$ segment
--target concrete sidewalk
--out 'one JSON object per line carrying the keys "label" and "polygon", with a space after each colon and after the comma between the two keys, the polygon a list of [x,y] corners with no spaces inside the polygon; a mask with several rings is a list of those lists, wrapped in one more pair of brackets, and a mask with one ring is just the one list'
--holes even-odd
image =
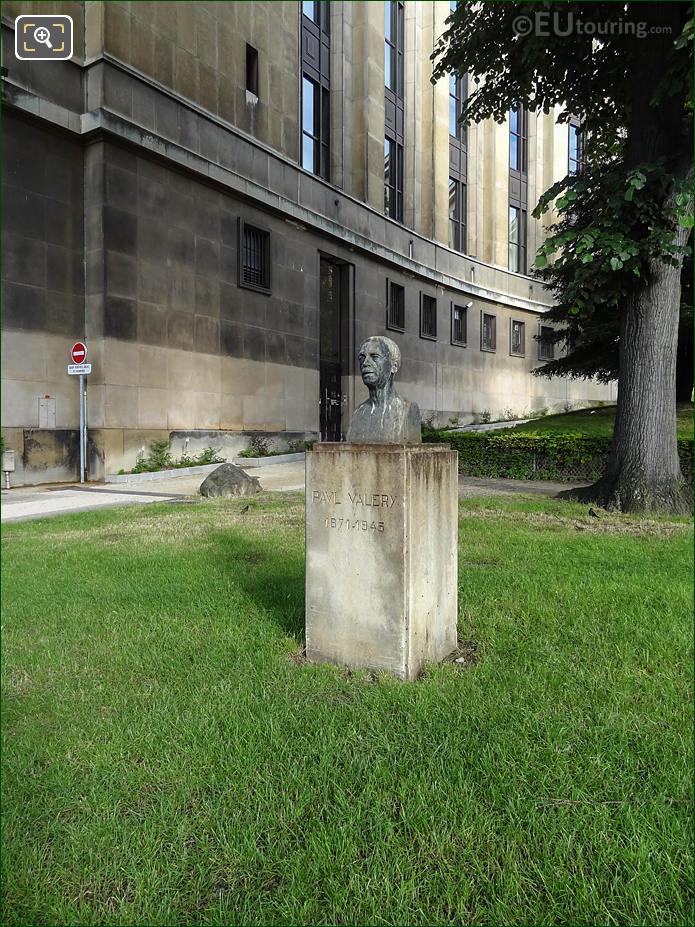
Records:
{"label": "concrete sidewalk", "polygon": [[[183,499],[197,496],[203,476],[187,476],[127,484],[54,484],[43,486],[20,487],[3,490],[0,517],[3,522],[11,522],[131,504],[146,504],[156,502],[179,502]],[[304,460],[292,463],[254,468],[251,473],[259,478],[263,489],[270,491],[304,490]]]}
{"label": "concrete sidewalk", "polygon": [[[57,484],[35,487],[20,487],[2,491],[2,504],[0,514],[2,522],[13,522],[43,517],[124,505],[163,502],[177,503],[197,495],[202,479],[200,475],[194,476],[186,476],[129,484]],[[518,494],[553,496],[559,492],[583,484],[479,478],[459,476],[459,498],[469,498],[480,496],[506,496]],[[259,478],[263,489],[269,491],[304,491],[304,460],[290,463],[254,468],[249,472]]]}

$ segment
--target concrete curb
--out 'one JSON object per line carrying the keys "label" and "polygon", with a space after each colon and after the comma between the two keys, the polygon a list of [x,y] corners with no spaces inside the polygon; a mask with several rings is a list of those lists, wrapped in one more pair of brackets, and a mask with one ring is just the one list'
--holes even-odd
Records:
{"label": "concrete curb", "polygon": [[243,469],[250,468],[264,467],[271,465],[295,462],[305,459],[305,452],[294,453],[254,458],[233,458],[233,463]]}
{"label": "concrete curb", "polygon": [[473,424],[452,428],[443,429],[447,432],[484,432],[514,428],[531,420],[529,419],[522,419],[520,420],[508,421],[480,424]]}
{"label": "concrete curb", "polygon": [[104,483],[139,483],[184,476],[190,476],[199,475],[204,476],[218,468],[221,464],[217,464],[203,465],[141,473],[137,474],[107,474],[104,478]]}
{"label": "concrete curb", "polygon": [[[199,475],[204,476],[218,468],[221,464],[202,465],[134,474],[107,474],[104,478],[104,482],[112,484],[131,483],[138,483],[178,477]],[[255,458],[234,458],[231,462],[243,469],[262,467],[270,465],[294,462],[305,459],[305,452],[297,453]]]}

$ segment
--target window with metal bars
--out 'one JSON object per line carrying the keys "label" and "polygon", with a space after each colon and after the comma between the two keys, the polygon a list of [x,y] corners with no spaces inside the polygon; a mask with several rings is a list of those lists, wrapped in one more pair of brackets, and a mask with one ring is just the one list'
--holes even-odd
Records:
{"label": "window with metal bars", "polygon": [[455,345],[466,346],[467,342],[467,307],[452,303],[451,310],[451,343]]}
{"label": "window with metal bars", "polygon": [[437,303],[435,298],[421,293],[420,296],[420,337],[436,340],[437,336]]}
{"label": "window with metal bars", "polygon": [[261,292],[270,293],[270,233],[266,230],[250,225],[240,219],[239,239],[240,245],[239,268],[239,286],[256,290]]}
{"label": "window with metal bars", "polygon": [[405,294],[404,287],[387,280],[387,328],[402,332],[405,330]]}
{"label": "window with metal bars", "polygon": [[510,354],[517,356],[525,356],[525,323],[513,318],[510,322]]}
{"label": "window with metal bars", "polygon": [[538,343],[539,341],[538,356],[539,360],[550,360],[554,359],[554,352],[555,344],[553,339],[554,331],[550,326],[539,326],[539,334]]}
{"label": "window with metal bars", "polygon": [[482,312],[481,315],[481,351],[496,352],[496,318],[494,315]]}

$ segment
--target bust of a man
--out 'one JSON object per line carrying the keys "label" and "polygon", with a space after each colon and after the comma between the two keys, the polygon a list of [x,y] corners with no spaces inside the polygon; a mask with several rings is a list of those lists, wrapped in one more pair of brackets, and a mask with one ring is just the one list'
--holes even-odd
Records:
{"label": "bust of a man", "polygon": [[377,443],[412,444],[421,442],[421,420],[419,408],[416,403],[404,399],[397,395],[394,385],[394,379],[400,367],[401,359],[400,350],[394,341],[384,336],[372,336],[360,346],[358,358],[362,379],[369,392],[369,397],[355,411],[350,422],[346,437],[347,443]]}

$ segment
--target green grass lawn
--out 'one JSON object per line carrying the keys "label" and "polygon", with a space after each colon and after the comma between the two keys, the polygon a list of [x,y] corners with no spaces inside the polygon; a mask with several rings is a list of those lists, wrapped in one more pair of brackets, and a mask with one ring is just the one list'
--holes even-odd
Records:
{"label": "green grass lawn", "polygon": [[[584,435],[612,437],[615,414],[615,405],[588,410],[581,410],[559,415],[554,415],[534,420],[518,426],[512,430],[523,432],[545,433],[549,432],[560,433],[579,433]],[[682,404],[677,407],[677,430],[679,439],[693,440],[693,404]]]}
{"label": "green grass lawn", "polygon": [[590,518],[580,505],[545,500],[470,500],[460,506],[460,635],[469,663],[433,666],[414,684],[305,663],[301,657],[303,626],[303,498],[290,495],[95,512],[9,526],[3,531],[3,924],[687,924],[692,915],[692,533],[684,520],[641,521],[625,517]]}

